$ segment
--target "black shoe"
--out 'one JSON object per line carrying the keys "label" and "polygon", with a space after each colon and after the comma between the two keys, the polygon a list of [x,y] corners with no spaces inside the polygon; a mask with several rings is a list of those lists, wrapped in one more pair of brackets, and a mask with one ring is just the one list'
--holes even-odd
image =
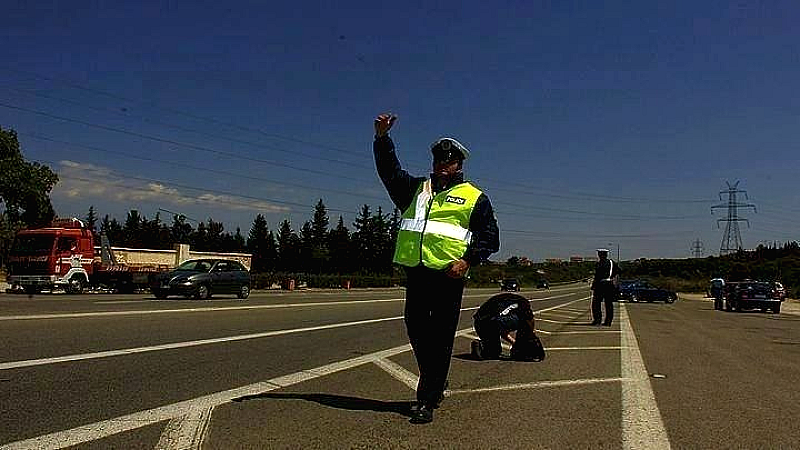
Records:
{"label": "black shoe", "polygon": [[445,391],[448,389],[449,385],[449,381],[445,381],[444,387],[442,392],[439,396],[436,402],[432,405],[433,409],[438,409],[441,405],[442,401],[443,402],[445,398],[444,390]]}
{"label": "black shoe", "polygon": [[482,342],[479,340],[473,340],[471,343],[471,354],[474,358],[478,360],[482,360],[484,359],[483,354],[483,349]]}
{"label": "black shoe", "polygon": [[411,415],[410,422],[413,424],[422,424],[429,423],[433,421],[433,407],[423,404],[418,408],[412,410]]}

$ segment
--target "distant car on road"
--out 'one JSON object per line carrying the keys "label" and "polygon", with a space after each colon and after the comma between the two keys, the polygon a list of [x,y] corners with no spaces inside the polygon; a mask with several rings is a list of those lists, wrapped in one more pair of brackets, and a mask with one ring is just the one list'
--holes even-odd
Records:
{"label": "distant car on road", "polygon": [[515,278],[506,278],[501,281],[500,286],[501,291],[520,291],[520,286],[518,280]]}
{"label": "distant car on road", "polygon": [[673,291],[657,287],[644,280],[634,279],[636,280],[621,280],[619,287],[619,301],[624,300],[630,302],[649,302],[662,301],[666,303],[673,303],[677,298],[677,294]]}
{"label": "distant car on road", "polygon": [[208,299],[214,294],[235,294],[240,299],[246,299],[250,293],[251,279],[249,271],[237,261],[222,259],[196,259],[186,261],[167,273],[160,274],[151,281],[151,291],[156,298],[163,299],[170,295],[181,295],[198,299]]}
{"label": "distant car on road", "polygon": [[775,313],[780,313],[781,304],[785,296],[775,285],[775,283],[749,280],[737,282],[730,282],[726,284],[725,295],[725,311],[740,311],[748,309],[760,309],[764,311],[770,310]]}

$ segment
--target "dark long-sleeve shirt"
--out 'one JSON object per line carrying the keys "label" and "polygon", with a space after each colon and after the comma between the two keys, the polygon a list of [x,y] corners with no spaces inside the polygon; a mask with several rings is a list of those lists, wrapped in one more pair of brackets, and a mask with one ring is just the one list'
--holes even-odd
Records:
{"label": "dark long-sleeve shirt", "polygon": [[613,278],[619,275],[619,271],[617,263],[612,263],[610,259],[604,259],[597,262],[595,266],[595,272],[593,281],[592,285],[592,289],[598,285],[602,282],[608,280],[613,280]]}
{"label": "dark long-sleeve shirt", "polygon": [[[376,138],[373,144],[373,150],[378,174],[395,206],[401,211],[405,211],[411,204],[419,186],[427,178],[412,176],[402,168],[396,154],[394,144],[389,135]],[[469,229],[473,235],[463,259],[471,265],[477,265],[499,250],[499,232],[491,203],[485,194],[481,193],[470,216]],[[450,188],[464,181],[461,177],[450,180],[448,184],[438,189],[434,185],[434,194]]]}

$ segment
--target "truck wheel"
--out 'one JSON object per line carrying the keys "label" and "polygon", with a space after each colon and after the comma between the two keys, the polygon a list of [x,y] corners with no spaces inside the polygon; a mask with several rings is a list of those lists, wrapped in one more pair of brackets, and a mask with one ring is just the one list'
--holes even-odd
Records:
{"label": "truck wheel", "polygon": [[40,287],[34,286],[26,286],[24,289],[25,293],[29,295],[39,294],[41,291]]}
{"label": "truck wheel", "polygon": [[249,297],[250,293],[250,287],[247,285],[242,285],[236,296],[240,299],[246,299]]}
{"label": "truck wheel", "polygon": [[204,284],[201,284],[197,289],[195,293],[195,299],[204,300],[206,300],[210,298],[211,294],[208,286]]}
{"label": "truck wheel", "polygon": [[84,289],[84,280],[79,276],[75,276],[70,279],[68,284],[65,290],[69,294],[81,294]]}

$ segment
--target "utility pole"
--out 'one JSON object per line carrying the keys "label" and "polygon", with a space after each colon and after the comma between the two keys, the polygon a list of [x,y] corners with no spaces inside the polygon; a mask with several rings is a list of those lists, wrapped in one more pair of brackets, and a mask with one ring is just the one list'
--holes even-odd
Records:
{"label": "utility pole", "polygon": [[739,203],[737,200],[737,194],[744,194],[745,198],[749,200],[746,191],[738,189],[739,182],[738,180],[732,185],[726,181],[728,189],[719,192],[720,200],[723,200],[723,194],[728,194],[728,201],[711,207],[712,215],[715,208],[727,208],[727,219],[717,219],[718,229],[720,222],[727,222],[720,249],[720,256],[736,252],[742,249],[742,242],[738,222],[746,222],[749,228],[749,221],[738,217],[738,209],[743,208],[753,208],[753,213],[757,212],[754,204],[746,203]]}
{"label": "utility pole", "polygon": [[699,240],[701,239],[696,239],[692,244],[692,253],[694,258],[700,258],[703,256],[703,252],[704,250],[702,241]]}

